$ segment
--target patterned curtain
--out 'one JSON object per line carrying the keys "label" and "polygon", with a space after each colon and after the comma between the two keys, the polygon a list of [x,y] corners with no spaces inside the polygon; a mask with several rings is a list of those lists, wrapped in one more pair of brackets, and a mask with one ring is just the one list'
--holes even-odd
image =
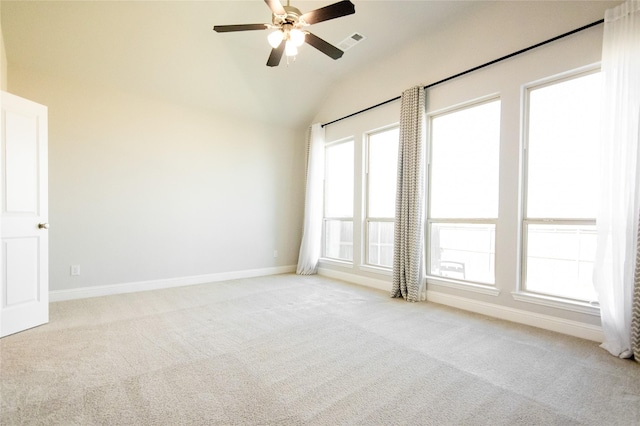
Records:
{"label": "patterned curtain", "polygon": [[311,275],[316,273],[321,249],[323,209],[324,150],[325,134],[322,125],[318,123],[311,126],[308,133],[307,146],[306,185],[303,233],[296,272],[300,275]]}
{"label": "patterned curtain", "polygon": [[417,86],[403,92],[401,99],[401,110],[399,143],[394,241],[393,281],[391,293],[391,297],[402,297],[406,300],[412,302],[424,300],[424,261],[425,257],[423,253],[424,239],[423,227],[424,221],[424,153],[425,121],[424,116],[425,94],[423,87]]}

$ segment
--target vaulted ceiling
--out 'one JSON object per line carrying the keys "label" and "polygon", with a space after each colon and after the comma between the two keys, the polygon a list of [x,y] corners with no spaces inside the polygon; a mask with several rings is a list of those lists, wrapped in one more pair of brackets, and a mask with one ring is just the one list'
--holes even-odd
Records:
{"label": "vaulted ceiling", "polygon": [[[214,25],[271,22],[271,12],[263,0],[241,1],[22,1],[2,0],[0,4],[3,36],[9,65],[9,89],[11,89],[11,71],[23,67],[65,78],[99,84],[199,107],[295,127],[307,126],[319,106],[336,83],[348,79],[394,54],[407,43],[426,38],[461,19],[496,5],[493,1],[371,0],[354,0],[356,14],[316,24],[309,28],[316,35],[335,45],[357,31],[367,38],[347,51],[341,59],[334,61],[310,46],[304,45],[295,61],[287,65],[284,58],[279,67],[271,68],[265,65],[271,49],[266,40],[269,31],[252,31],[220,34],[212,30]],[[292,0],[291,4],[304,12],[328,5],[338,0],[318,1]]]}
{"label": "vaulted ceiling", "polygon": [[[2,0],[1,5],[2,29],[10,68],[9,87],[12,67],[24,67],[63,77],[106,85],[189,104],[289,125],[306,125],[318,104],[335,81],[358,72],[415,38],[435,30],[457,16],[484,6],[483,2],[445,1],[383,1],[355,0],[356,14],[317,24],[309,28],[313,33],[335,45],[355,32],[365,35],[365,40],[346,52],[342,58],[334,61],[308,45],[303,46],[295,61],[287,65],[284,57],[279,67],[270,68],[265,65],[271,49],[267,43],[268,31],[217,34],[212,29],[213,25],[270,22],[272,13],[263,1],[16,1]],[[296,0],[291,3],[304,13],[337,1]]]}

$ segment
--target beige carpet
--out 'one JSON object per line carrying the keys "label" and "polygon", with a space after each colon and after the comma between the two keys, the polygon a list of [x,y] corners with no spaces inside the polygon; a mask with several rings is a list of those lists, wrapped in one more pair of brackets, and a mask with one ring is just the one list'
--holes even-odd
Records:
{"label": "beige carpet", "polygon": [[0,424],[131,425],[258,425],[383,425],[534,425],[627,425],[640,424],[640,365],[610,356],[595,343],[470,314],[429,303],[413,304],[389,298],[388,294],[316,276],[282,275],[196,286],[51,304],[51,324],[0,339]]}

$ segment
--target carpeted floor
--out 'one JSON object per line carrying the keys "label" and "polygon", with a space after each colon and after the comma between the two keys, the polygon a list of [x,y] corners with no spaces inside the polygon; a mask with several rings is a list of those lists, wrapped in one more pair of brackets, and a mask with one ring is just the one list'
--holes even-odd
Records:
{"label": "carpeted floor", "polygon": [[52,303],[50,324],[0,339],[0,424],[93,425],[420,425],[576,425],[640,425],[640,364],[615,358],[591,342],[475,315],[428,303],[413,304],[389,298],[389,294],[316,276],[282,275],[123,295]]}

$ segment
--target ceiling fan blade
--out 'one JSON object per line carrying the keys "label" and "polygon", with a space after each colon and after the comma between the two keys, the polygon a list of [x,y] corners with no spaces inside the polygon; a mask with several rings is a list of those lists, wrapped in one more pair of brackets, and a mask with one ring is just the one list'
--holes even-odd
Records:
{"label": "ceiling fan blade", "polygon": [[213,30],[220,33],[225,32],[247,31],[256,30],[263,30],[268,28],[268,24],[240,24],[238,25],[218,25],[214,26]]}
{"label": "ceiling fan blade", "polygon": [[274,67],[279,65],[285,49],[285,44],[287,43],[283,40],[277,48],[273,48],[269,57],[266,65],[270,67]]}
{"label": "ceiling fan blade", "polygon": [[322,39],[312,33],[306,32],[305,42],[335,60],[336,60],[342,57],[344,53],[343,51],[334,46]]}
{"label": "ceiling fan blade", "polygon": [[311,25],[320,22],[337,18],[355,13],[355,5],[348,0],[344,0],[306,13],[300,17],[307,23]]}
{"label": "ceiling fan blade", "polygon": [[264,0],[265,2],[275,15],[286,15],[286,12],[281,3],[279,0]]}

